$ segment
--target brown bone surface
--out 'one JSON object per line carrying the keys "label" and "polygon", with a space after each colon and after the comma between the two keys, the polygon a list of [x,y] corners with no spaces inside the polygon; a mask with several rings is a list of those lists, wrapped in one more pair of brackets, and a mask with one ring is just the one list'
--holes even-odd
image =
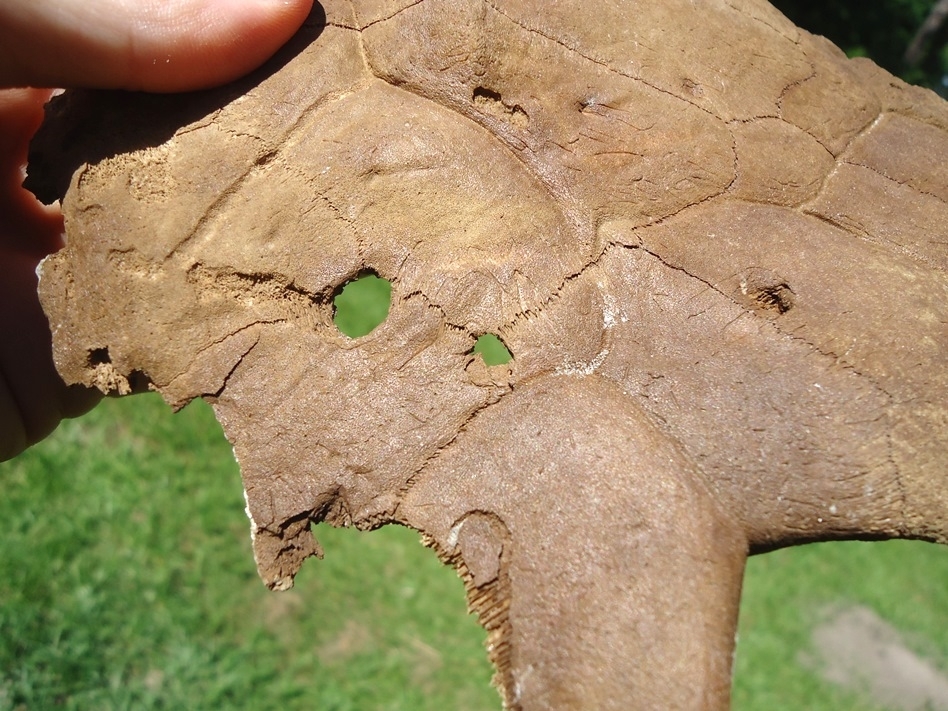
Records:
{"label": "brown bone surface", "polygon": [[[814,540],[903,537],[948,542],[948,274],[948,104],[796,28],[763,0],[541,2],[534,0],[327,0],[287,49],[262,72],[220,91],[173,97],[71,93],[54,106],[32,168],[36,184],[64,197],[68,246],[42,265],[41,296],[53,329],[56,361],[66,380],[124,393],[149,384],[176,408],[199,396],[211,402],[242,467],[257,564],[269,587],[287,588],[305,557],[321,554],[310,527],[320,520],[367,529],[394,522],[413,527],[461,574],[484,627],[504,702],[511,709],[726,709],[743,564],[748,554]],[[340,285],[367,269],[393,282],[388,320],[367,336],[350,340],[332,322],[332,300]],[[508,366],[487,366],[471,347],[484,332],[498,334],[514,355]]]}

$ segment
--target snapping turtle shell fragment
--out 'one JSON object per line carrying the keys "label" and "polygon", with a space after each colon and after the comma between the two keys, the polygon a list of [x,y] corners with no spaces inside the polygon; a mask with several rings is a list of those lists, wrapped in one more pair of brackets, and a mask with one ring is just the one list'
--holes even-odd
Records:
{"label": "snapping turtle shell fragment", "polygon": [[[906,86],[865,60],[848,60],[830,43],[799,30],[763,0],[555,3],[521,0],[326,1],[286,49],[257,74],[223,89],[183,97],[69,92],[53,106],[30,171],[37,192],[64,196],[68,246],[42,265],[41,297],[53,331],[56,362],[66,380],[124,394],[148,384],[176,408],[199,396],[211,402],[241,464],[258,568],[268,586],[288,588],[303,559],[321,552],[310,530],[317,520],[369,529],[393,521],[418,529],[445,560],[458,567],[488,638],[507,708],[639,708],[726,708],[742,569],[746,554],[807,541],[859,537],[914,537],[948,543],[948,370],[948,106],[929,92]],[[349,339],[332,324],[332,298],[345,283],[366,270],[392,281],[393,303],[387,320],[364,338]],[[484,333],[497,334],[514,356],[507,366],[488,366],[470,350]]]}

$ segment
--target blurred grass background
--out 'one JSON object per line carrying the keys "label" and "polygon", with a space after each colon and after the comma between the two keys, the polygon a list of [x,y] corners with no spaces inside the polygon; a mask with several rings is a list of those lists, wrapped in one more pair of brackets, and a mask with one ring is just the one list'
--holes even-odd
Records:
{"label": "blurred grass background", "polygon": [[295,590],[275,595],[264,588],[254,568],[238,470],[209,406],[196,402],[174,417],[157,395],[107,401],[87,417],[65,423],[53,437],[14,461],[0,465],[0,519],[5,523],[0,561],[0,710],[27,709],[483,709],[497,706],[482,648],[480,627],[465,612],[463,584],[418,542],[416,533],[393,527],[371,534],[319,529],[328,554],[325,562],[305,566]]}
{"label": "blurred grass background", "polygon": [[[65,423],[50,439],[0,468],[2,543],[0,550],[0,711],[210,709],[302,711],[500,709],[483,648],[484,633],[466,613],[462,583],[410,531],[391,526],[369,534],[320,528],[316,533],[326,549],[326,560],[307,563],[290,592],[268,593],[255,574],[238,470],[209,406],[198,401],[174,417],[155,394],[105,402],[85,418]],[[822,544],[781,551],[752,559],[747,570],[734,684],[735,710],[873,711],[873,700],[829,686],[802,661],[811,651],[810,632],[827,606],[865,605],[901,631],[912,649],[948,672],[948,548],[903,542]],[[931,4],[930,0],[881,0],[876,3],[777,1],[793,19],[837,42],[851,54],[872,54],[891,70],[938,89],[948,69],[943,31],[921,68],[898,67],[898,52]],[[337,325],[352,336],[364,334],[387,314],[388,284],[369,280],[367,290],[337,312]],[[477,347],[498,363],[508,357],[503,345],[488,338]]]}
{"label": "blurred grass background", "polygon": [[[173,416],[157,395],[108,400],[87,417],[65,423],[50,439],[13,461],[0,465],[0,518],[4,523],[0,564],[0,710],[90,709],[389,710],[499,710],[483,646],[485,635],[466,611],[462,584],[411,531],[390,526],[369,534],[318,527],[327,558],[306,563],[292,591],[271,594],[255,574],[237,466],[208,406],[198,401]],[[862,711],[875,708],[868,699],[829,686],[801,661],[810,650],[810,631],[826,606],[866,605],[902,631],[915,648],[948,672],[948,548],[913,542],[823,544],[776,552],[750,560],[745,592],[734,688],[735,709]]]}

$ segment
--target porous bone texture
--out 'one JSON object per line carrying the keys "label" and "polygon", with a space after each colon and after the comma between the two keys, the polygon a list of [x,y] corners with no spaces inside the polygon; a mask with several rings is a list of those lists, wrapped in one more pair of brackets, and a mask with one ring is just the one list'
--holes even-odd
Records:
{"label": "porous bone texture", "polygon": [[[865,60],[848,60],[828,42],[799,30],[763,0],[541,2],[537,0],[326,0],[293,41],[265,69],[229,87],[199,94],[163,97],[69,92],[53,105],[30,170],[37,192],[64,199],[68,246],[42,264],[41,295],[53,331],[56,362],[66,380],[121,393],[151,386],[176,408],[199,396],[211,402],[241,465],[259,572],[271,588],[288,588],[303,559],[320,551],[310,528],[319,521],[368,529],[392,522],[414,527],[465,579],[471,605],[486,628],[503,702],[511,709],[726,709],[742,570],[747,554],[802,542],[857,537],[911,537],[948,542],[948,368],[948,106],[930,92],[905,85]],[[333,294],[366,269],[393,283],[389,318],[367,336],[349,339],[332,323]],[[507,366],[487,366],[471,349],[483,333],[498,334],[514,356]]]}

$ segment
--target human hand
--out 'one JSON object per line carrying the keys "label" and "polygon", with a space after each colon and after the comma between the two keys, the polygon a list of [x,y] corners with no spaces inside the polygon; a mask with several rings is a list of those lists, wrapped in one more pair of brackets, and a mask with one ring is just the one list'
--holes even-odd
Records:
{"label": "human hand", "polygon": [[7,460],[49,434],[62,418],[75,416],[89,410],[101,396],[95,391],[65,385],[53,367],[49,326],[38,302],[36,268],[42,258],[62,247],[62,217],[57,206],[45,207],[22,187],[29,140],[43,119],[43,105],[52,92],[48,89],[8,89],[23,86],[110,88],[164,92],[198,89],[221,84],[243,75],[266,60],[296,31],[311,10],[312,0],[174,0],[143,2],[135,0],[6,0],[0,4],[0,461]]}

